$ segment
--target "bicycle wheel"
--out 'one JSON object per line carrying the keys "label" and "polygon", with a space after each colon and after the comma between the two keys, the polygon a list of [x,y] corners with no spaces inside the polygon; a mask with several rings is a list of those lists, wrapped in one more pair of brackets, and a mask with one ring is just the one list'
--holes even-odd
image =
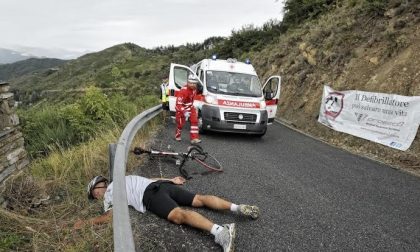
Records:
{"label": "bicycle wheel", "polygon": [[222,172],[223,168],[218,160],[213,156],[205,152],[200,148],[192,147],[190,151],[191,158],[203,167],[211,171]]}

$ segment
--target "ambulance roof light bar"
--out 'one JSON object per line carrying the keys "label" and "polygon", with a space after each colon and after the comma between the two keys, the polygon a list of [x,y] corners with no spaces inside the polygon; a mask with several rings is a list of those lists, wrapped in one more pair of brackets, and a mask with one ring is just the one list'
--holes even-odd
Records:
{"label": "ambulance roof light bar", "polygon": [[217,58],[217,54],[213,54],[212,56],[212,60],[216,60]]}
{"label": "ambulance roof light bar", "polygon": [[250,59],[248,57],[245,61],[246,64],[251,64]]}

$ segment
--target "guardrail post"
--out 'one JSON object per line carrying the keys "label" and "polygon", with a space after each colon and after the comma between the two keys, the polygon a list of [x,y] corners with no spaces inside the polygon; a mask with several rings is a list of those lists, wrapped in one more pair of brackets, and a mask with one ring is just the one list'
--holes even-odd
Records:
{"label": "guardrail post", "polygon": [[109,143],[109,182],[112,182],[113,180],[113,176],[114,164],[115,154],[117,146],[115,143],[111,143],[110,145]]}

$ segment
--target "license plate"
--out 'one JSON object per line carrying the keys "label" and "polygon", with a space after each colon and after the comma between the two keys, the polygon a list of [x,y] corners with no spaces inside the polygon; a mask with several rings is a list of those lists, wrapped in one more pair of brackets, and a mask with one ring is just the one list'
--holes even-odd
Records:
{"label": "license plate", "polygon": [[235,129],[240,129],[245,130],[246,129],[246,125],[240,124],[234,124],[233,127]]}

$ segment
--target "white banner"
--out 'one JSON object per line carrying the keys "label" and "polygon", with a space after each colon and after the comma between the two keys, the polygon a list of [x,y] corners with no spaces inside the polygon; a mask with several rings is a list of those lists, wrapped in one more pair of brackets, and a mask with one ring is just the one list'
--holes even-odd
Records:
{"label": "white banner", "polygon": [[410,146],[415,137],[420,121],[420,96],[412,96],[412,97],[389,94],[366,92],[356,90],[344,91],[335,91],[328,86],[324,86],[323,94],[318,121],[319,122],[335,130],[357,136],[372,141],[400,150],[407,150]]}

